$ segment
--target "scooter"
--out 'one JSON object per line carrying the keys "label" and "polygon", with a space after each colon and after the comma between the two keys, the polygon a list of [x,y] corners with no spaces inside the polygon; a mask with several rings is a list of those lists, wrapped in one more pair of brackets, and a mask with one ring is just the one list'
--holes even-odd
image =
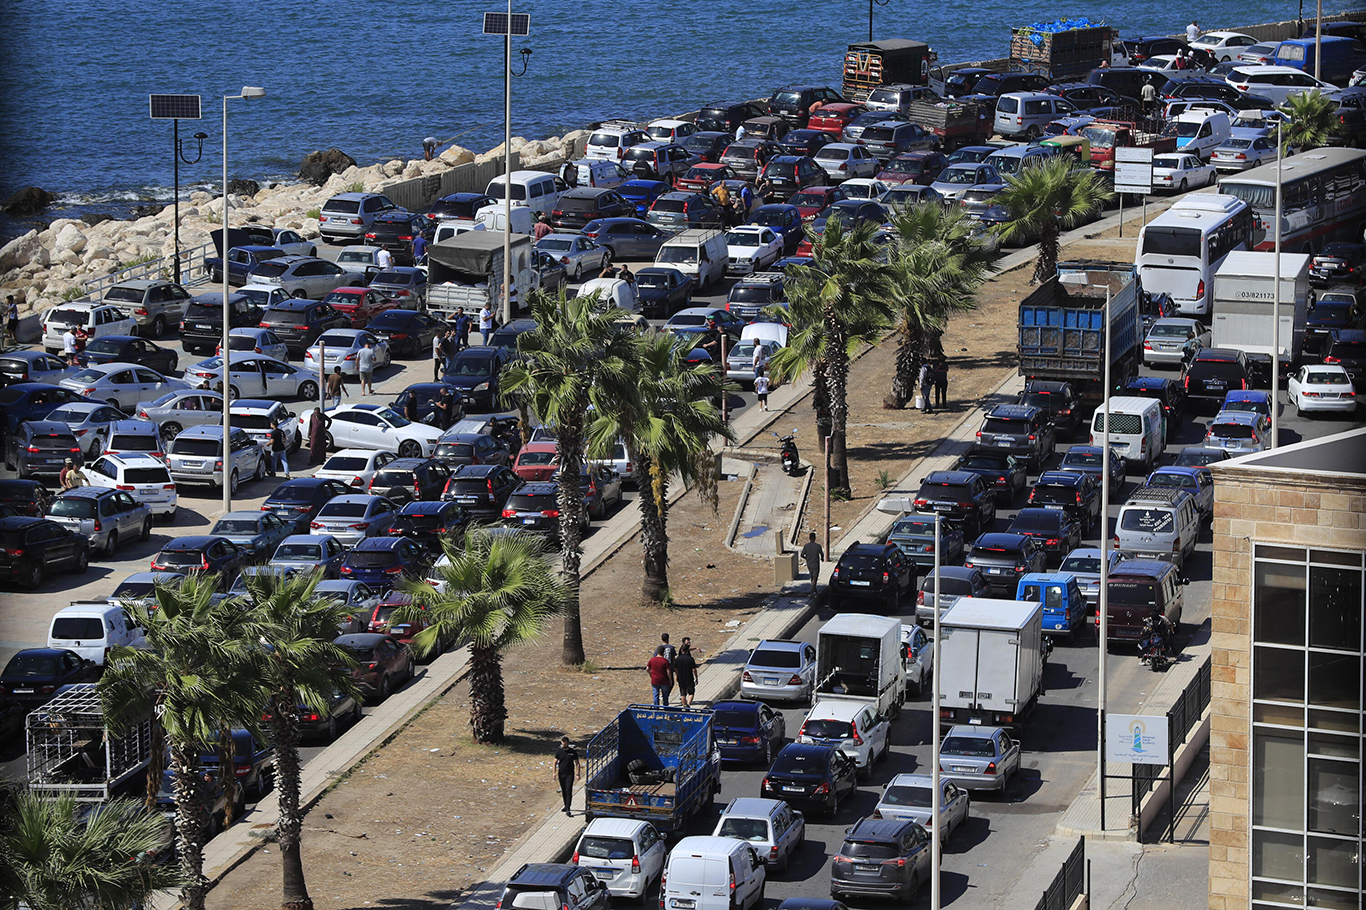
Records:
{"label": "scooter", "polygon": [[797,476],[801,469],[797,446],[795,442],[795,431],[791,434],[779,437],[776,432],[772,434],[778,438],[781,444],[780,458],[784,472],[790,476]]}
{"label": "scooter", "polygon": [[1153,672],[1164,672],[1173,661],[1170,651],[1167,630],[1159,627],[1157,623],[1150,620],[1145,622],[1144,637],[1140,642],[1140,658],[1141,662],[1148,665]]}

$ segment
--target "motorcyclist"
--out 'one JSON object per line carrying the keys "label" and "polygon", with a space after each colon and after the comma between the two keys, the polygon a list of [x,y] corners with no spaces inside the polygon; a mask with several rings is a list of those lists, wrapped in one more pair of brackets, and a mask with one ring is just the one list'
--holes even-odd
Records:
{"label": "motorcyclist", "polygon": [[1155,652],[1167,657],[1170,653],[1170,639],[1174,633],[1170,621],[1156,606],[1144,622],[1144,636],[1141,643],[1141,649],[1144,654]]}

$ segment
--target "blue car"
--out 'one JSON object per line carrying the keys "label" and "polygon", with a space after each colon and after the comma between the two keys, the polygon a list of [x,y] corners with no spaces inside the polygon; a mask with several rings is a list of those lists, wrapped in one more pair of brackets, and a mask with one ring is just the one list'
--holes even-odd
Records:
{"label": "blue car", "polygon": [[415,541],[400,537],[370,537],[362,540],[344,555],[339,571],[341,579],[364,582],[375,590],[387,590],[402,577],[419,578],[425,574],[430,560],[427,551]]}
{"label": "blue car", "polygon": [[635,206],[635,215],[643,219],[656,199],[672,190],[670,185],[661,181],[644,179],[631,179],[617,187],[617,191],[629,202]]}
{"label": "blue car", "polygon": [[805,235],[805,231],[800,210],[795,206],[783,203],[761,205],[753,212],[749,220],[753,224],[767,226],[783,237],[784,245],[784,254],[789,255],[795,251]]}
{"label": "blue car", "polygon": [[1244,389],[1227,392],[1223,403],[1218,410],[1222,412],[1238,411],[1255,413],[1270,418],[1272,404],[1270,392],[1263,390]]}
{"label": "blue car", "polygon": [[1151,473],[1145,482],[1145,486],[1180,489],[1190,493],[1201,516],[1207,522],[1212,521],[1214,501],[1214,486],[1212,473],[1208,467],[1196,466],[1166,466],[1158,469]]}
{"label": "blue car", "polygon": [[75,402],[95,403],[95,400],[63,387],[43,382],[22,382],[9,385],[0,390],[0,413],[4,416],[8,433],[14,433],[22,422],[45,419],[54,409]]}
{"label": "blue car", "polygon": [[1087,603],[1076,578],[1070,573],[1056,572],[1052,573],[1027,573],[1019,581],[1016,594],[1016,600],[1039,602],[1043,604],[1043,631],[1045,635],[1070,638],[1075,641],[1087,630]]}
{"label": "blue car", "polygon": [[449,368],[443,376],[443,382],[455,386],[460,392],[468,407],[492,411],[499,410],[500,371],[513,358],[509,351],[490,346],[472,346],[461,351],[451,360]]}
{"label": "blue car", "polygon": [[736,700],[718,702],[713,705],[715,735],[723,761],[760,762],[768,766],[781,749],[786,738],[785,718],[781,713],[762,703]]}

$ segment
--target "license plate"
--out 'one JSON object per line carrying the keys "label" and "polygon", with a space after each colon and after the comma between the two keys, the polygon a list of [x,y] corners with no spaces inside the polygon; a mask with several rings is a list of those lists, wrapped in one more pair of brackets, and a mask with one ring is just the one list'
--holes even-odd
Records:
{"label": "license plate", "polygon": [[199,330],[213,330],[215,327],[211,325],[207,324],[196,324],[192,327]]}
{"label": "license plate", "polygon": [[[969,718],[969,724],[974,725],[981,725],[982,723],[981,718]],[[964,769],[967,770],[972,770],[970,769]]]}
{"label": "license plate", "polygon": [[951,766],[951,771],[962,773],[974,773],[976,769],[970,766]]}
{"label": "license plate", "polygon": [[188,469],[191,468],[202,468],[204,463],[201,461],[184,461],[181,466]]}
{"label": "license plate", "polygon": [[856,871],[863,872],[875,872],[879,871],[879,866],[872,864],[856,864],[854,868]]}
{"label": "license plate", "polygon": [[35,690],[31,689],[12,689],[13,694],[33,694]]}
{"label": "license plate", "polygon": [[988,574],[997,575],[1002,574],[1006,571],[1004,568],[996,567],[988,567],[987,570]]}
{"label": "license plate", "polygon": [[522,520],[524,525],[531,525],[535,524],[537,520],[533,518],[526,518]]}
{"label": "license plate", "polygon": [[868,587],[871,585],[871,581],[859,580],[851,580],[850,582],[851,586]]}
{"label": "license plate", "polygon": [[805,793],[805,788],[797,786],[784,786],[781,788],[783,792],[794,793]]}
{"label": "license plate", "polygon": [[1046,509],[1056,511],[1061,511],[1065,508],[1059,504],[1046,504],[1045,507]]}
{"label": "license plate", "polygon": [[764,677],[763,680],[763,684],[773,686],[779,685],[779,679],[775,677]]}
{"label": "license plate", "polygon": [[1226,387],[1226,382],[1215,380],[1207,380],[1207,387],[1214,390],[1224,390]]}
{"label": "license plate", "polygon": [[693,910],[696,906],[696,901],[689,899],[671,899],[671,906],[680,910]]}
{"label": "license plate", "polygon": [[594,870],[594,873],[598,879],[605,880],[610,880],[616,877],[616,870],[609,868],[599,868]]}
{"label": "license plate", "polygon": [[1008,447],[1013,444],[1013,440],[1009,438],[997,438],[994,444],[998,446],[1004,447]]}

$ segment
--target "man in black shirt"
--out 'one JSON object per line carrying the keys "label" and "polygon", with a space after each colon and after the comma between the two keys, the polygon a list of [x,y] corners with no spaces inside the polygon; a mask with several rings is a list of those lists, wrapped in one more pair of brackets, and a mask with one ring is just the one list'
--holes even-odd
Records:
{"label": "man in black shirt", "polygon": [[559,783],[564,805],[563,812],[572,816],[571,807],[573,788],[579,773],[580,760],[578,752],[571,744],[568,736],[561,736],[559,747],[554,754],[554,760],[556,775]]}

